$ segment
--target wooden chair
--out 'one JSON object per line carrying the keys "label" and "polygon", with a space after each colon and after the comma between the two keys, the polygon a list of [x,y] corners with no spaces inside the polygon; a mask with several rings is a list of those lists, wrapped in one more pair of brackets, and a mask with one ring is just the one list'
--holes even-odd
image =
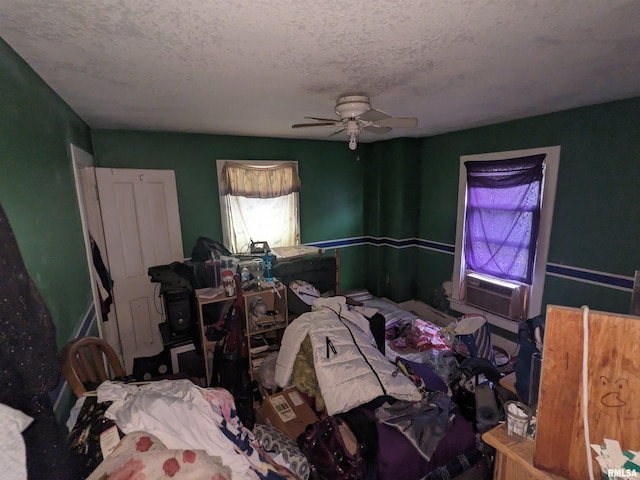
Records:
{"label": "wooden chair", "polygon": [[[125,372],[115,351],[106,341],[96,337],[82,337],[67,344],[62,350],[62,372],[71,389],[78,398],[86,392],[93,390],[101,383],[106,380],[125,377]],[[105,368],[105,359],[107,368]]]}

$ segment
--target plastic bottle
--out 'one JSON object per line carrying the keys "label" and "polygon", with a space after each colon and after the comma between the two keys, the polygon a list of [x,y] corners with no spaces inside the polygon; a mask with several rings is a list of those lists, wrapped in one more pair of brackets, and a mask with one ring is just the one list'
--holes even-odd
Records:
{"label": "plastic bottle", "polygon": [[242,268],[241,273],[241,281],[244,282],[249,281],[250,277],[250,274],[249,270],[246,266]]}
{"label": "plastic bottle", "polygon": [[263,257],[264,269],[263,277],[265,281],[273,281],[273,274],[272,272],[274,255],[270,252],[266,252]]}
{"label": "plastic bottle", "polygon": [[205,262],[204,266],[207,286],[213,288],[219,288],[221,283],[220,261],[219,257],[214,250],[211,253],[211,258]]}
{"label": "plastic bottle", "polygon": [[222,285],[225,291],[226,296],[230,297],[235,295],[235,291],[234,274],[233,265],[232,261],[228,260],[221,260],[221,273]]}

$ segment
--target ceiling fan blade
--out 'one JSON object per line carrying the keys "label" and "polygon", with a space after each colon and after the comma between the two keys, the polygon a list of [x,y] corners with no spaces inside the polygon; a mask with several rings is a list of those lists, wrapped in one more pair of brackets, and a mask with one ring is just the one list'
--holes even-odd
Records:
{"label": "ceiling fan blade", "polygon": [[374,122],[375,126],[395,128],[412,128],[417,126],[418,122],[417,118],[405,117],[391,117]]}
{"label": "ceiling fan blade", "polygon": [[371,125],[364,127],[364,130],[371,133],[378,134],[384,134],[392,130],[390,127],[382,127],[374,125]]}
{"label": "ceiling fan blade", "polygon": [[346,126],[342,126],[344,127],[340,128],[328,136],[330,137],[340,133],[346,130],[347,127]]}
{"label": "ceiling fan blade", "polygon": [[322,122],[328,122],[341,123],[341,120],[337,119],[331,119],[316,117],[304,117],[304,118],[312,120],[314,120]]}
{"label": "ceiling fan blade", "polygon": [[372,109],[365,112],[358,117],[360,120],[372,122],[376,123],[381,120],[390,118],[391,116],[379,110]]}
{"label": "ceiling fan blade", "polygon": [[334,126],[337,124],[336,123],[332,121],[333,122],[322,122],[310,123],[296,124],[292,125],[292,128],[317,127],[315,126]]}

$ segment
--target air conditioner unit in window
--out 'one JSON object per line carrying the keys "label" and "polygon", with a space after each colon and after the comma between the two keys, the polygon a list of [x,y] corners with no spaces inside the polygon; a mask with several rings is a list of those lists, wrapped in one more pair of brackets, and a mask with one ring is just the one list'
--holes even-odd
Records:
{"label": "air conditioner unit in window", "polygon": [[474,306],[483,310],[514,320],[522,320],[526,319],[526,312],[528,301],[528,294],[529,286],[517,283],[513,283],[474,273],[466,273],[464,284],[465,292],[464,302],[468,305]]}

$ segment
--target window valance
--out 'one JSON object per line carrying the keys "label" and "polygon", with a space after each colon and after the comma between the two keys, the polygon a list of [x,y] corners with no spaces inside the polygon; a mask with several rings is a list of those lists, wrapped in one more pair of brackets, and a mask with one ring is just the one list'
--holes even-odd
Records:
{"label": "window valance", "polygon": [[249,198],[274,198],[300,191],[300,179],[298,175],[296,162],[281,163],[277,165],[265,167],[241,164],[233,162],[225,162],[221,175],[221,195],[228,195],[241,196]]}

